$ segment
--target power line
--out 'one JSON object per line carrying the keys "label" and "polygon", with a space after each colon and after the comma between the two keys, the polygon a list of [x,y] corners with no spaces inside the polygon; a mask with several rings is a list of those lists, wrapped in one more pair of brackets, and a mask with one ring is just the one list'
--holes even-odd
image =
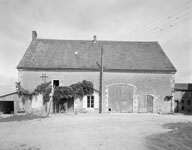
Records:
{"label": "power line", "polygon": [[142,28],[140,29],[141,31],[136,32],[133,34],[129,34],[129,37],[135,36],[139,34],[143,34],[142,33],[150,30],[154,30],[158,29],[158,27],[163,25],[167,23],[169,23],[174,20],[172,18],[179,20],[180,18],[186,15],[190,15],[192,13],[188,12],[186,13],[180,14],[175,16],[171,15],[169,15],[165,18],[164,19],[164,20],[159,21],[157,25],[157,23],[149,25],[148,27],[143,27],[143,30]]}
{"label": "power line", "polygon": [[137,36],[145,34],[147,32],[153,32],[160,29],[161,28],[163,27],[161,26],[167,26],[165,25],[170,24],[176,21],[182,20],[180,19],[186,16],[191,15],[191,13],[185,13],[187,14],[183,14],[181,15],[168,17],[162,22],[161,23],[152,25],[147,28],[142,30],[138,32],[135,32],[135,34],[129,35],[129,38],[137,37]]}
{"label": "power line", "polygon": [[122,36],[123,37],[127,36],[128,35],[130,36],[134,34],[134,35],[138,34],[138,31],[142,30],[143,33],[144,29],[150,28],[150,27],[155,25],[156,24],[161,23],[159,22],[164,22],[166,18],[167,21],[167,18],[175,15],[179,13],[179,11],[181,15],[181,12],[185,12],[186,10],[190,9],[190,6],[187,4],[189,4],[192,2],[191,0],[189,1],[185,3],[184,3],[178,7],[177,6],[174,10],[170,11],[169,10],[169,15],[166,13],[165,13],[159,17],[158,18],[158,19],[153,21],[149,24],[147,24],[143,26],[141,26],[132,31],[127,34]]}
{"label": "power line", "polygon": [[175,19],[169,20],[161,24],[148,29],[138,33],[133,36],[128,37],[131,38],[131,37],[133,38],[137,38],[142,36],[143,38],[143,35],[153,33],[157,31],[162,31],[164,27],[169,26],[173,26],[171,25],[181,21],[187,17],[187,18],[190,17],[191,14],[189,13],[182,16],[178,16],[180,17],[177,16],[175,17],[171,17]]}
{"label": "power line", "polygon": [[[182,21],[177,23],[169,25],[169,26],[162,28],[158,31],[151,33],[146,34],[135,38],[131,40],[139,40],[150,37],[151,36],[155,34],[155,33],[159,33],[164,31],[168,29],[170,29],[176,25],[181,23],[182,22],[184,21],[182,19]],[[184,22],[186,20],[185,18]],[[189,19],[191,19],[190,17]]]}
{"label": "power line", "polygon": [[[166,17],[168,16],[166,12],[163,16],[162,14],[160,17],[159,16],[157,20],[152,21],[152,23],[144,25],[145,26],[139,26],[141,27],[137,28],[134,30],[128,33],[129,37],[132,33],[133,34],[139,30],[144,30],[145,28],[149,28],[148,27],[158,23],[158,22],[162,22],[163,21],[158,21],[166,18],[164,17],[168,18]],[[192,3],[190,2],[192,1],[185,3],[184,4],[169,12],[169,16],[171,12],[172,14],[173,12],[176,13],[177,11],[177,9],[179,9],[183,7],[186,9],[189,9],[184,7],[186,7],[186,4]],[[124,35],[125,36],[128,34]],[[188,5],[187,6],[188,8]]]}
{"label": "power line", "polygon": [[140,37],[134,38],[137,39],[141,39],[149,37],[155,33],[159,33],[172,28],[181,23],[187,20],[188,20],[192,19],[192,15],[191,17],[185,18],[175,23],[173,23],[162,28],[159,28],[161,29],[155,32],[146,34]]}

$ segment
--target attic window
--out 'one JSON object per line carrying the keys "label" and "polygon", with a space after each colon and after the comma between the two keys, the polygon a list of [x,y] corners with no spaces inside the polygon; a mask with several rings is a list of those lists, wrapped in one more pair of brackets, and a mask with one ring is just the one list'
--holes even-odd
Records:
{"label": "attic window", "polygon": [[54,87],[59,86],[59,80],[53,80],[53,85],[56,86]]}

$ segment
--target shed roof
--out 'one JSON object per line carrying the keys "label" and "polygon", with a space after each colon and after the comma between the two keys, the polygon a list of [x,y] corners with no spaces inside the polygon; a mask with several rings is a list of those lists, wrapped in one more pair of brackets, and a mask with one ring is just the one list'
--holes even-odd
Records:
{"label": "shed roof", "polygon": [[146,71],[170,72],[175,73],[176,69],[175,68],[158,43],[159,42],[140,42],[118,41],[96,41],[96,43],[91,40],[66,40],[44,39],[34,39],[30,44],[23,57],[19,63],[16,69],[69,69],[94,70],[99,70],[96,62],[100,62],[100,57],[101,45],[104,49],[104,71],[121,71],[125,72],[132,71],[141,71],[148,72]]}
{"label": "shed roof", "polygon": [[[17,100],[18,98],[18,92],[13,92],[8,94],[2,95],[0,97],[0,101],[5,100],[12,101],[13,100]],[[17,95],[15,97],[12,95]]]}
{"label": "shed roof", "polygon": [[192,83],[175,83],[175,90],[180,91],[192,91]]}

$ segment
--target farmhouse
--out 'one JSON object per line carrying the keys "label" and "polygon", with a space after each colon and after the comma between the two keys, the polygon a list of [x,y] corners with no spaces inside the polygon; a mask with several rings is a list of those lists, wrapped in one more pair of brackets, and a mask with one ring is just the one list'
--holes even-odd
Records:
{"label": "farmhouse", "polygon": [[186,114],[188,113],[192,113],[192,84],[190,83],[176,83],[175,86],[175,97],[174,102],[175,100],[175,106],[174,104],[175,108],[175,113],[182,113]]}
{"label": "farmhouse", "polygon": [[[93,40],[67,40],[45,39],[37,38],[37,34],[34,30],[32,33],[32,40],[23,57],[17,66],[18,72],[18,79],[22,87],[27,90],[33,91],[35,87],[41,83],[50,81],[57,86],[66,86],[86,80],[92,82],[96,91],[99,91],[100,72],[97,63],[100,63],[101,55],[101,48],[103,48],[103,68],[102,109],[102,113],[111,112],[142,113],[149,112],[153,113],[162,112],[167,113],[171,112],[174,108],[172,100],[167,100],[166,96],[173,96],[174,86],[174,78],[176,70],[162,49],[158,42],[107,41],[98,41],[94,35]],[[72,98],[68,102],[68,111],[91,112],[98,112],[99,104],[99,93],[95,91],[93,95],[87,95],[82,98],[76,99]]]}

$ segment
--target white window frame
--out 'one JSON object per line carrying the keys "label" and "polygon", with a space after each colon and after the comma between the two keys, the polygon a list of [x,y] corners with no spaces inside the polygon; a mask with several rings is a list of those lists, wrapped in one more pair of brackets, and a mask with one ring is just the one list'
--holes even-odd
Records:
{"label": "white window frame", "polygon": [[87,98],[87,108],[94,108],[95,107],[95,103],[94,105],[95,102],[95,98],[94,95],[88,95]]}

